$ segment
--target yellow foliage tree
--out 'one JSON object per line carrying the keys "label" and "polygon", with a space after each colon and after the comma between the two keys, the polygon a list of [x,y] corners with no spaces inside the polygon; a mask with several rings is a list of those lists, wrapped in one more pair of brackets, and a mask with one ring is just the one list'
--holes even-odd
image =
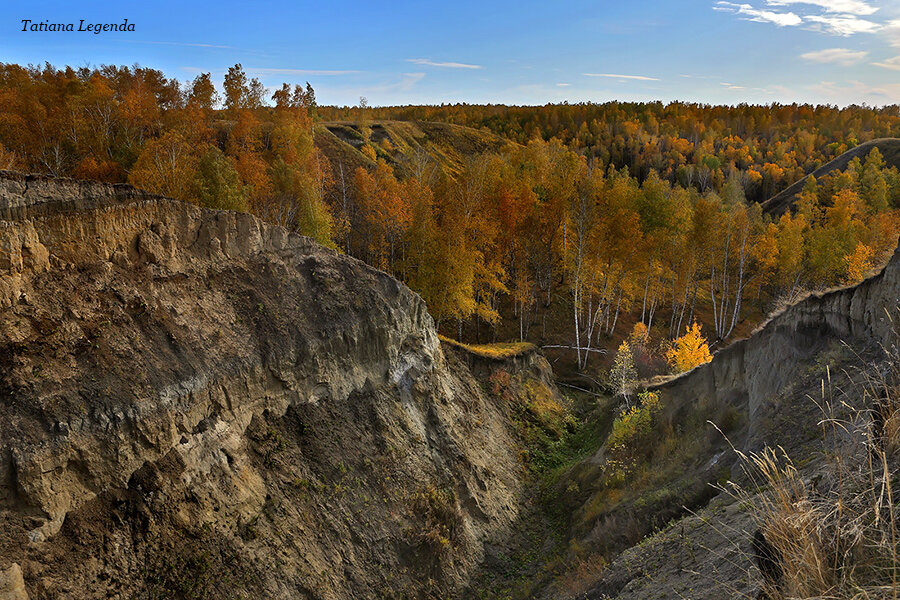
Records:
{"label": "yellow foliage tree", "polygon": [[628,340],[630,344],[633,348],[644,348],[648,343],[650,339],[650,334],[646,325],[639,320],[634,326]]}
{"label": "yellow foliage tree", "polygon": [[677,372],[684,372],[711,361],[712,357],[707,343],[701,332],[701,326],[696,322],[691,326],[686,328],[686,333],[675,340],[674,345],[666,353],[667,360],[672,368]]}
{"label": "yellow foliage tree", "polygon": [[852,253],[848,254],[844,259],[847,265],[847,272],[845,276],[845,283],[850,284],[855,284],[860,282],[866,277],[873,267],[872,259],[874,254],[871,248],[860,242]]}
{"label": "yellow foliage tree", "polygon": [[628,342],[623,341],[618,348],[610,374],[610,379],[617,393],[623,397],[630,406],[629,395],[630,390],[637,380],[637,372],[635,368],[632,350]]}
{"label": "yellow foliage tree", "polygon": [[361,149],[362,154],[363,154],[373,162],[377,162],[377,154],[375,149],[369,144],[364,144]]}

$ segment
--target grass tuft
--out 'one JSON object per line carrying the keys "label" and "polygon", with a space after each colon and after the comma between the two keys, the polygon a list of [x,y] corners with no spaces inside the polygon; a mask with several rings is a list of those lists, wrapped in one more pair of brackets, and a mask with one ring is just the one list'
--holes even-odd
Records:
{"label": "grass tuft", "polygon": [[478,357],[496,360],[503,360],[522,356],[532,351],[537,347],[534,344],[526,342],[492,343],[494,344],[466,344],[458,342],[439,334],[439,338],[442,343],[452,347],[461,349]]}

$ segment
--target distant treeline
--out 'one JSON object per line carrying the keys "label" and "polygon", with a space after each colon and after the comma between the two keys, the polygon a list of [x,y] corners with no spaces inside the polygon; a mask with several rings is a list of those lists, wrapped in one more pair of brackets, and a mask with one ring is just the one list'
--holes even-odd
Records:
{"label": "distant treeline", "polygon": [[791,104],[719,106],[678,102],[666,104],[660,102],[646,103],[609,102],[605,103],[552,104],[538,107],[456,104],[375,108],[322,107],[320,111],[325,120],[358,119],[363,112],[370,119],[439,121],[486,129],[521,144],[536,138],[560,140],[567,147],[606,166],[626,167],[642,181],[652,170],[673,184],[698,187],[702,191],[720,188],[733,173],[740,177],[749,201],[764,201],[818,167],[859,144],[877,138],[900,136],[900,106],[875,107],[855,106],[844,108]]}

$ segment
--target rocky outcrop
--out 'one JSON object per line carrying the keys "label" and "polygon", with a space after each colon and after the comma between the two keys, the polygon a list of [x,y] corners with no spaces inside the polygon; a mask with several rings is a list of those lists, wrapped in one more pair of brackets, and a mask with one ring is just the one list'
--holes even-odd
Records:
{"label": "rocky outcrop", "polygon": [[522,473],[502,405],[489,398],[459,359],[442,353],[431,318],[418,296],[382,272],[245,214],[206,210],[124,187],[0,172],[0,570],[20,564],[30,597],[207,597],[338,598],[453,593],[479,561],[483,546],[516,517]]}
{"label": "rocky outcrop", "polygon": [[21,568],[18,564],[13,563],[9,568],[0,572],[0,600],[27,600],[28,596],[26,591]]}
{"label": "rocky outcrop", "polygon": [[897,352],[896,324],[900,323],[900,248],[881,271],[857,285],[812,294],[774,314],[751,335],[715,353],[712,361],[684,374],[649,386],[659,394],[662,418],[654,424],[657,440],[640,439],[652,452],[624,485],[610,476],[605,446],[569,469],[554,487],[573,517],[566,539],[572,539],[574,569],[542,588],[540,598],[642,599],[678,597],[704,599],[761,597],[763,575],[756,565],[772,565],[771,555],[758,564],[760,520],[766,511],[756,511],[735,485],[755,495],[766,481],[745,457],[766,447],[777,448],[777,458],[789,457],[813,497],[828,495],[837,480],[831,459],[843,465],[864,463],[870,456],[864,445],[868,436],[881,430],[869,423],[873,399],[872,381],[885,374]]}

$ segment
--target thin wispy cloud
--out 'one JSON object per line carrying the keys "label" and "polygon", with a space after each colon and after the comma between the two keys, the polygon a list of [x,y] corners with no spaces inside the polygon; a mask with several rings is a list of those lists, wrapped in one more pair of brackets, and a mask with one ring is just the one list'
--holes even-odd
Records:
{"label": "thin wispy cloud", "polygon": [[720,1],[712,8],[715,10],[735,13],[750,21],[775,24],[780,27],[795,26],[802,24],[803,20],[800,16],[792,12],[777,12],[755,8],[751,5],[747,4],[737,4],[730,2]]}
{"label": "thin wispy cloud", "polygon": [[337,76],[358,74],[363,72],[358,70],[330,70],[308,69],[274,68],[247,68],[246,71],[251,74],[264,75],[306,75],[329,76]]}
{"label": "thin wispy cloud", "polygon": [[816,24],[814,28],[823,32],[835,35],[847,37],[859,33],[875,33],[881,29],[882,25],[865,19],[861,19],[852,15],[829,16],[815,15],[805,16],[806,20]]}
{"label": "thin wispy cloud", "polygon": [[823,81],[811,87],[813,91],[820,95],[842,102],[852,102],[867,101],[878,104],[896,103],[900,98],[900,84],[892,84],[872,85],[853,80],[845,84],[828,81]]}
{"label": "thin wispy cloud", "polygon": [[891,70],[900,71],[900,56],[899,56],[882,61],[878,62],[871,63],[874,65],[882,68]]}
{"label": "thin wispy cloud", "polygon": [[182,42],[162,41],[132,40],[129,40],[120,40],[127,43],[155,45],[165,45],[189,47],[208,48],[222,49],[239,50],[236,47],[228,45],[223,45],[203,43]]}
{"label": "thin wispy cloud", "polygon": [[830,63],[845,66],[851,66],[857,64],[865,59],[870,53],[866,51],[858,51],[842,48],[832,48],[818,51],[808,52],[800,55],[801,58],[808,61],[822,64],[826,64]]}
{"label": "thin wispy cloud", "polygon": [[610,74],[605,73],[601,74],[595,73],[583,73],[584,76],[593,77],[611,78],[627,80],[650,81],[659,81],[658,78],[636,75]]}
{"label": "thin wispy cloud", "polygon": [[[294,75],[333,76],[351,75],[363,73],[365,71],[353,70],[328,70],[306,69],[272,68],[259,68],[252,67],[245,68],[245,72],[251,75],[257,75],[261,76],[270,75]],[[227,69],[207,69],[194,66],[181,66],[180,69],[190,73],[201,73],[224,74]]]}
{"label": "thin wispy cloud", "polygon": [[434,61],[430,59],[422,58],[417,58],[413,59],[406,59],[406,62],[420,65],[445,68],[464,69],[483,69],[481,65],[470,64],[457,62],[448,62]]}
{"label": "thin wispy cloud", "polygon": [[572,84],[568,83],[556,83],[556,86],[559,87],[568,87]]}
{"label": "thin wispy cloud", "polygon": [[400,80],[396,85],[396,89],[402,91],[408,91],[413,88],[413,86],[425,78],[426,74],[421,72],[416,72],[412,73],[403,73]]}
{"label": "thin wispy cloud", "polygon": [[342,93],[357,97],[366,96],[369,100],[373,100],[377,103],[379,98],[389,98],[395,94],[406,94],[413,91],[417,84],[425,78],[426,74],[422,72],[399,73],[400,74],[380,83],[358,87],[340,88]]}
{"label": "thin wispy cloud", "polygon": [[873,14],[880,9],[870,4],[872,3],[861,0],[766,0],[766,4],[771,6],[805,5],[818,7],[830,13],[848,14],[862,16],[868,16]]}

